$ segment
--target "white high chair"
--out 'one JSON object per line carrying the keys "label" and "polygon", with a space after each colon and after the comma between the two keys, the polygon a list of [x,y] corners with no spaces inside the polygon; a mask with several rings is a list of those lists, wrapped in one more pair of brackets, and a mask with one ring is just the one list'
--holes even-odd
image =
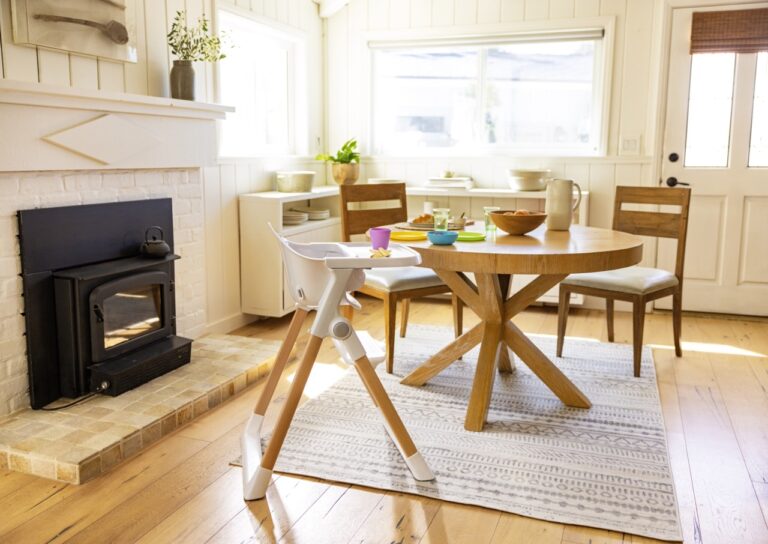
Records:
{"label": "white high chair", "polygon": [[[330,336],[344,361],[355,368],[373,401],[382,414],[385,427],[415,479],[425,481],[434,479],[434,475],[416,447],[377,375],[358,334],[347,319],[340,316],[338,309],[340,304],[360,305],[347,293],[360,287],[365,280],[364,268],[416,266],[422,262],[418,253],[402,245],[389,246],[392,252],[389,258],[371,258],[368,243],[298,243],[289,241],[274,233],[280,243],[292,295],[298,303],[289,329],[261,395],[247,424],[242,438],[243,484],[245,501],[264,498],[278,456],[297,408],[311,370],[324,338]],[[314,309],[318,313],[310,330],[311,334],[283,408],[266,449],[262,456],[261,431],[263,419],[305,318]],[[383,360],[383,353],[379,353],[376,359]]]}

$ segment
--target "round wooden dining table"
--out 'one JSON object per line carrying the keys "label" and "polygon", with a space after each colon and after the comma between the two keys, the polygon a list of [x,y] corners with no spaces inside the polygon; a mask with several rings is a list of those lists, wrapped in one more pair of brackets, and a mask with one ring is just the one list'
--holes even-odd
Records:
{"label": "round wooden dining table", "polygon": [[[481,322],[465,332],[401,380],[403,384],[421,386],[445,369],[479,343],[480,350],[464,426],[469,431],[481,431],[486,421],[496,370],[503,373],[514,371],[514,362],[507,347],[542,380],[561,401],[571,407],[590,408],[590,401],[568,377],[510,320],[570,274],[615,269],[637,264],[642,258],[642,240],[636,236],[613,230],[573,225],[569,231],[551,231],[542,226],[524,236],[512,236],[499,231],[480,242],[458,242],[449,246],[433,245],[427,241],[400,242],[420,252],[423,267],[432,268],[460,299],[480,317]],[[532,274],[538,276],[516,293],[509,293],[513,274]],[[478,224],[471,229],[482,231],[484,225]],[[466,273],[474,274],[473,282]]]}

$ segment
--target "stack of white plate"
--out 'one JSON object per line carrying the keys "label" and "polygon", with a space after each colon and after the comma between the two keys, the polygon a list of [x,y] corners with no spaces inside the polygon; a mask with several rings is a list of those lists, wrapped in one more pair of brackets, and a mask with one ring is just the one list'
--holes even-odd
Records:
{"label": "stack of white plate", "polygon": [[308,206],[298,206],[292,208],[292,211],[305,214],[309,217],[307,218],[312,221],[328,219],[330,216],[330,209],[315,208]]}
{"label": "stack of white plate", "polygon": [[299,225],[305,222],[309,219],[309,214],[300,212],[292,211],[283,211],[283,225],[291,226],[294,225]]}

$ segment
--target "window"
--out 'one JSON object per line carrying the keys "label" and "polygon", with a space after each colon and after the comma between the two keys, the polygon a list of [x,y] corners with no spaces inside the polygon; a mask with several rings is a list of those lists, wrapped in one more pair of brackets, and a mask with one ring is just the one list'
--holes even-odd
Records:
{"label": "window", "polygon": [[375,154],[408,154],[440,151],[488,151],[583,155],[597,155],[602,149],[603,101],[604,83],[602,29],[564,33],[511,36],[496,38],[461,39],[446,43],[370,43],[373,53],[373,102],[372,137]]}
{"label": "window", "polygon": [[755,82],[749,161],[749,167],[768,167],[768,52],[760,52],[757,56],[756,78]]}
{"label": "window", "polygon": [[686,137],[685,167],[728,167],[731,118],[733,99],[734,73],[736,53],[699,53],[692,55],[688,111],[688,121]]}
{"label": "window", "polygon": [[304,48],[299,37],[273,29],[269,26],[221,9],[218,13],[218,26],[232,46],[226,51],[227,57],[218,63],[219,98],[222,103],[234,106],[237,111],[229,114],[221,126],[219,152],[221,156],[246,157],[268,154],[293,154],[302,152],[301,143],[306,140],[306,126],[300,121],[306,119],[306,90],[304,74]]}

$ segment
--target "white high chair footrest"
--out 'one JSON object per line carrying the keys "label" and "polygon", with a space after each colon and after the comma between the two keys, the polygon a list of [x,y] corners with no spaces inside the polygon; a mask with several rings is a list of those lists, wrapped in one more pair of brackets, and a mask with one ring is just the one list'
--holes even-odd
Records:
{"label": "white high chair footrest", "polygon": [[241,439],[243,494],[245,500],[254,500],[263,498],[271,480],[272,471],[261,467],[262,454],[261,441],[261,429],[264,417],[257,414],[252,414],[246,426]]}
{"label": "white high chair footrest", "polygon": [[368,331],[357,331],[357,334],[370,362],[374,367],[385,360],[385,350],[382,342],[372,337]]}
{"label": "white high chair footrest", "polygon": [[388,258],[371,258],[371,244],[363,242],[341,244],[346,250],[347,255],[330,255],[325,258],[326,266],[331,269],[360,269],[415,266],[421,264],[421,257],[417,252],[406,246],[399,244],[390,244],[388,249],[392,252]]}

